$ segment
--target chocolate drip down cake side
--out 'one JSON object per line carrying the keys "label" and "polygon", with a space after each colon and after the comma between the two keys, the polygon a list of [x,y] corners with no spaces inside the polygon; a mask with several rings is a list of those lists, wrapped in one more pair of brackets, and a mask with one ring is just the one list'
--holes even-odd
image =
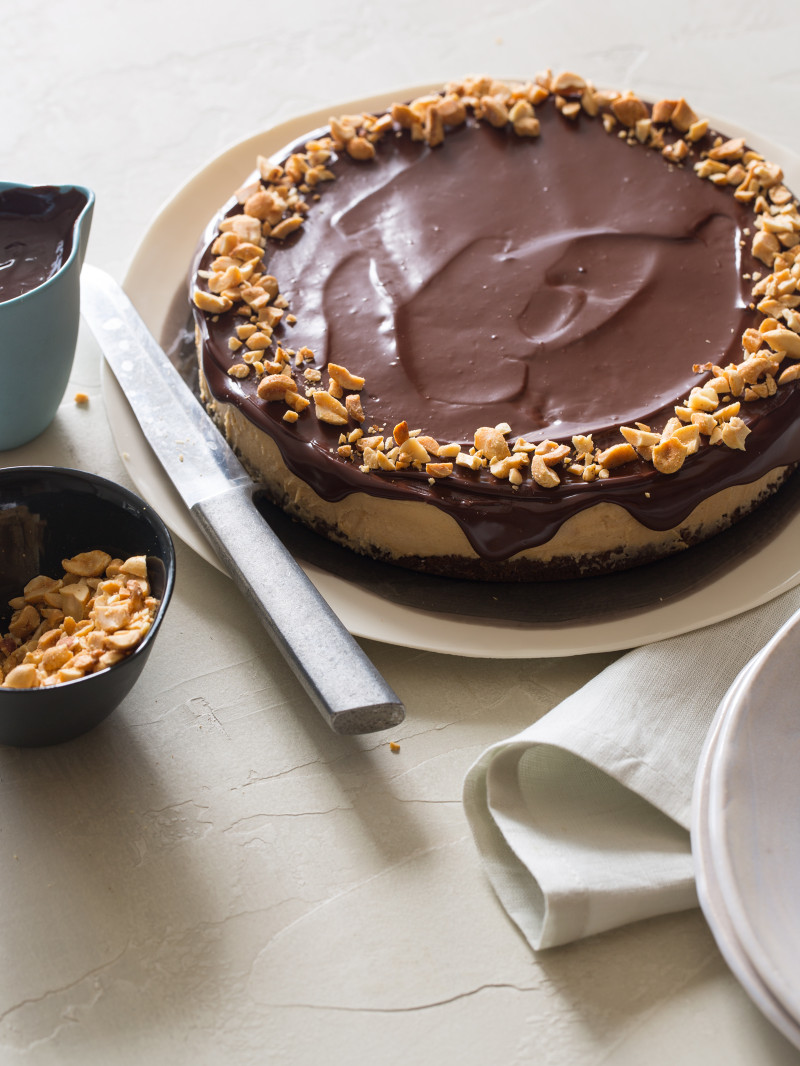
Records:
{"label": "chocolate drip down cake side", "polygon": [[573,73],[545,73],[526,85],[471,78],[376,114],[339,116],[272,159],[258,158],[256,171],[209,225],[193,271],[192,290],[204,400],[253,476],[294,517],[356,552],[431,573],[494,580],[536,580],[607,572],[663,557],[724,530],[778,488],[800,459],[800,212],[780,168],[737,139],[716,131],[682,99],[645,103],[630,93],[599,91]]}

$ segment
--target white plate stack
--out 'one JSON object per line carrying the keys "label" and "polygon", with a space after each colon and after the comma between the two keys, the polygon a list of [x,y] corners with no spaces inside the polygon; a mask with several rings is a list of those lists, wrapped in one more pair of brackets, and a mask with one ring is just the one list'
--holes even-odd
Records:
{"label": "white plate stack", "polygon": [[700,903],[724,958],[756,1005],[793,1044],[800,1048],[800,616],[794,616],[740,674],[720,705],[701,758],[695,784],[692,841]]}

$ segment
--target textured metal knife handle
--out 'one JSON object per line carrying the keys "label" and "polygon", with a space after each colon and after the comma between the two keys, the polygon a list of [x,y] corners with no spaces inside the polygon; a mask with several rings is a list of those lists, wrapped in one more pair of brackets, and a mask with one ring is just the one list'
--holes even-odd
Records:
{"label": "textured metal knife handle", "polygon": [[235,486],[229,493],[195,504],[191,511],[229,573],[248,599],[308,693],[335,732],[342,734],[361,734],[385,729],[403,722],[405,711],[403,705],[275,534],[271,530],[252,501],[252,486]]}

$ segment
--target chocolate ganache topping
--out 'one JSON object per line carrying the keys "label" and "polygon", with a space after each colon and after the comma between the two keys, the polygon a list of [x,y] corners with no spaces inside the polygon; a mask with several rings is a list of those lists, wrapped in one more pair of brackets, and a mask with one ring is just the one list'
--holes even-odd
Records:
{"label": "chocolate ganache topping", "polygon": [[78,190],[46,186],[25,188],[17,186],[0,190],[0,302],[12,300],[42,285],[59,271],[69,257],[72,249],[72,235],[76,219],[86,205],[86,196]]}
{"label": "chocolate ganache topping", "polygon": [[[649,148],[622,122],[566,112],[552,95],[536,109],[538,136],[519,136],[511,123],[496,125],[469,115],[435,144],[413,138],[395,122],[375,146],[375,158],[357,159],[341,149],[325,164],[335,178],[306,191],[302,225],[281,240],[267,239],[263,270],[276,278],[290,313],[275,328],[270,348],[304,352],[280,373],[294,374],[302,395],[309,378],[302,372],[339,364],[365,380],[359,396],[366,417],[362,430],[387,435],[401,422],[442,443],[457,443],[469,454],[478,428],[506,424],[508,441],[565,443],[588,436],[597,452],[623,444],[622,426],[660,433],[692,391],[714,379],[719,368],[743,363],[742,336],[765,322],[752,297],[754,280],[770,272],[750,249],[756,225],[752,198],[734,196],[734,186],[700,179],[694,168],[722,138],[710,131],[690,140],[669,126]],[[367,469],[338,450],[357,423],[333,425],[315,418],[314,403],[289,424],[283,404],[265,402],[258,394],[259,373],[236,376],[238,327],[248,320],[232,310],[213,315],[196,307],[204,376],[213,398],[237,406],[253,424],[276,440],[287,467],[328,501],[356,492],[430,502],[455,518],[480,557],[496,561],[548,540],[569,516],[602,500],[619,504],[651,530],[676,527],[711,490],[748,482],[800,459],[800,404],[795,381],[759,390],[735,410],[744,428],[733,446],[703,434],[675,473],[661,473],[639,443],[622,464],[589,481],[568,459],[556,468],[557,484],[539,484],[523,465],[517,483],[491,473],[491,462],[473,470],[455,463],[447,476],[430,476],[428,468]],[[219,249],[210,239],[198,258],[198,289],[207,291]],[[326,136],[319,131],[280,155],[283,162]],[[236,200],[222,213],[229,218],[243,212]]]}

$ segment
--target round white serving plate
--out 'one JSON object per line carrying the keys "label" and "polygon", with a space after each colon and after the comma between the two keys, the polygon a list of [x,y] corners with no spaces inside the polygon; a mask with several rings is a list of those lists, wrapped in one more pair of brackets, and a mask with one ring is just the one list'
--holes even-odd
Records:
{"label": "round white serving plate", "polygon": [[[457,655],[499,658],[532,658],[623,650],[703,627],[765,602],[800,582],[800,562],[794,549],[800,530],[800,515],[761,548],[718,579],[685,596],[607,620],[582,619],[555,627],[442,614],[397,604],[307,563],[303,568],[352,634],[398,645]],[[378,110],[398,99],[410,99],[430,90],[430,85],[402,89],[361,100],[338,104],[289,120],[231,146],[188,180],[154,217],[133,257],[123,284],[154,336],[162,338],[174,296],[182,285],[200,237],[209,220],[253,171],[257,154],[269,156],[310,131],[325,125],[330,115]],[[158,510],[173,532],[215,567],[220,565],[157,461],[114,378],[104,364],[103,389],[114,441],[137,489]],[[749,142],[783,164],[789,183],[800,188],[800,160],[747,134]],[[718,125],[735,136],[740,132],[728,122]]]}
{"label": "round white serving plate", "polygon": [[790,619],[739,675],[720,706],[700,760],[693,799],[692,837],[699,901],[725,959],[757,1006],[793,1044],[800,1048],[800,914],[796,905],[800,883],[800,730],[798,726],[797,683],[800,679],[800,614]]}
{"label": "round white serving plate", "polygon": [[798,726],[796,679],[800,677],[800,614],[789,619],[769,643],[742,671],[721,703],[701,757],[693,795],[692,842],[701,907],[725,959],[755,1004],[787,1038],[800,1049],[800,915],[796,906],[800,881],[800,730]]}

